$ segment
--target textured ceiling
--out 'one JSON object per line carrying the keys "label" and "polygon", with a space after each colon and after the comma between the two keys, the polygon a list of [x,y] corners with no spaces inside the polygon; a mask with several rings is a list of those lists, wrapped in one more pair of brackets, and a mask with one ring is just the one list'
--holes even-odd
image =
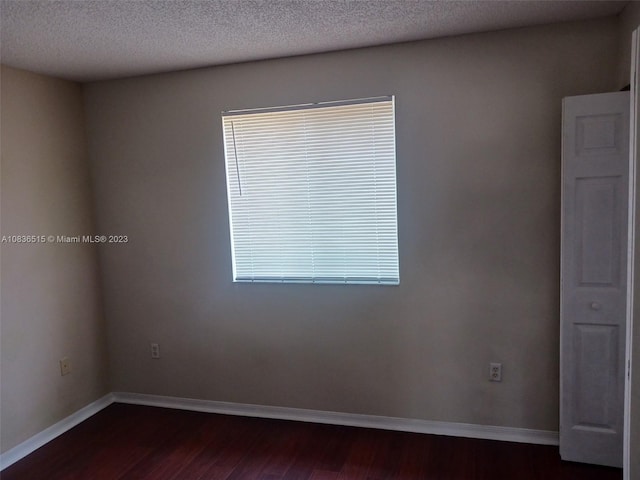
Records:
{"label": "textured ceiling", "polygon": [[628,2],[610,1],[437,1],[415,0],[0,0],[1,38],[0,60],[6,65],[78,81],[91,81],[246,61],[303,54],[500,29],[599,17],[618,14]]}

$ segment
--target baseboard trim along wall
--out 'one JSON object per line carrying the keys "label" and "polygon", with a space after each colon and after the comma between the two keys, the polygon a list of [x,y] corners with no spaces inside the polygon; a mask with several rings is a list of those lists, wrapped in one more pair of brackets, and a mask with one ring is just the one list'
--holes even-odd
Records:
{"label": "baseboard trim along wall", "polygon": [[91,403],[72,414],[21,443],[0,455],[0,470],[2,470],[28,455],[39,448],[105,408],[114,402],[114,396],[110,393]]}
{"label": "baseboard trim along wall", "polygon": [[346,413],[311,410],[294,408],[245,404],[144,394],[115,392],[107,395],[83,408],[4,453],[0,455],[0,470],[4,469],[113,403],[122,403],[230,415],[277,419],[368,428],[493,440],[546,445],[559,445],[559,433],[552,431],[446,422]]}
{"label": "baseboard trim along wall", "polygon": [[346,426],[350,426],[440,435],[547,445],[559,445],[559,432],[540,430],[447,422],[334,412],[282,407],[245,404],[140,394],[113,392],[115,402],[223,414],[298,421]]}

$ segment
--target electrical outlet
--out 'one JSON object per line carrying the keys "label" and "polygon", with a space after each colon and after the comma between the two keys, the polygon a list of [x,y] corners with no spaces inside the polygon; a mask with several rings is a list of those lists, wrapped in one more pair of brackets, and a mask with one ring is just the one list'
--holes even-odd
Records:
{"label": "electrical outlet", "polygon": [[489,366],[489,380],[492,381],[497,382],[501,382],[502,378],[502,364],[500,363],[490,363]]}
{"label": "electrical outlet", "polygon": [[68,357],[64,357],[59,361],[61,376],[64,376],[71,373],[71,363]]}
{"label": "electrical outlet", "polygon": [[155,343],[151,343],[151,358],[155,359],[159,359],[160,357],[160,351],[159,344]]}

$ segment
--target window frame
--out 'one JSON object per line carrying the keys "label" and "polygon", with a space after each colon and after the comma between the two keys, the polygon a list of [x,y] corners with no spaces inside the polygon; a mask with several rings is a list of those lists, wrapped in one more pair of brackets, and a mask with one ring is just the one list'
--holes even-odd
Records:
{"label": "window frame", "polygon": [[[263,108],[222,111],[222,122],[229,223],[229,229],[234,283],[293,283],[316,284],[358,284],[381,285],[399,285],[400,279],[397,202],[397,165],[396,142],[395,96],[390,96],[364,98],[341,101],[322,102]],[[385,159],[392,168],[393,188],[393,200],[384,205],[393,207],[393,242],[394,252],[390,257],[395,263],[395,276],[385,277],[368,275],[364,276],[353,275],[323,276],[318,277],[273,275],[245,276],[238,274],[236,253],[236,242],[234,233],[234,200],[231,187],[231,178],[236,175],[241,197],[242,192],[235,127],[232,119],[250,115],[296,112],[302,110],[314,110],[329,107],[344,107],[354,105],[364,105],[375,104],[380,102],[388,102],[390,106],[391,143],[392,147],[392,161]],[[230,121],[233,141],[229,141],[226,121]],[[371,168],[376,171],[377,153],[373,158]],[[381,258],[379,250],[374,262],[379,267]],[[380,220],[376,210],[375,219],[376,230]],[[377,203],[377,186],[374,181],[374,195]],[[376,248],[380,250],[380,244],[376,244]],[[230,143],[234,144],[231,153]],[[375,140],[372,144],[375,152]]]}

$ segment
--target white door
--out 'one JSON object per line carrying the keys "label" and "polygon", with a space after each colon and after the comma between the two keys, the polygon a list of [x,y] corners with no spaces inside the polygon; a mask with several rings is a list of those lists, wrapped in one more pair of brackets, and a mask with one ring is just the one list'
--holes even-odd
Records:
{"label": "white door", "polygon": [[625,402],[624,468],[623,480],[640,479],[640,194],[638,190],[640,183],[639,155],[640,151],[640,50],[640,28],[636,28],[632,36],[632,48],[630,76],[631,91],[630,112],[630,194],[629,237],[628,280],[629,278],[627,301],[627,339],[626,348],[627,368]]}
{"label": "white door", "polygon": [[563,102],[562,203],[561,288],[561,350],[560,455],[565,460],[621,467],[623,456],[623,432],[624,400],[627,243],[629,116],[629,91],[565,98]]}

